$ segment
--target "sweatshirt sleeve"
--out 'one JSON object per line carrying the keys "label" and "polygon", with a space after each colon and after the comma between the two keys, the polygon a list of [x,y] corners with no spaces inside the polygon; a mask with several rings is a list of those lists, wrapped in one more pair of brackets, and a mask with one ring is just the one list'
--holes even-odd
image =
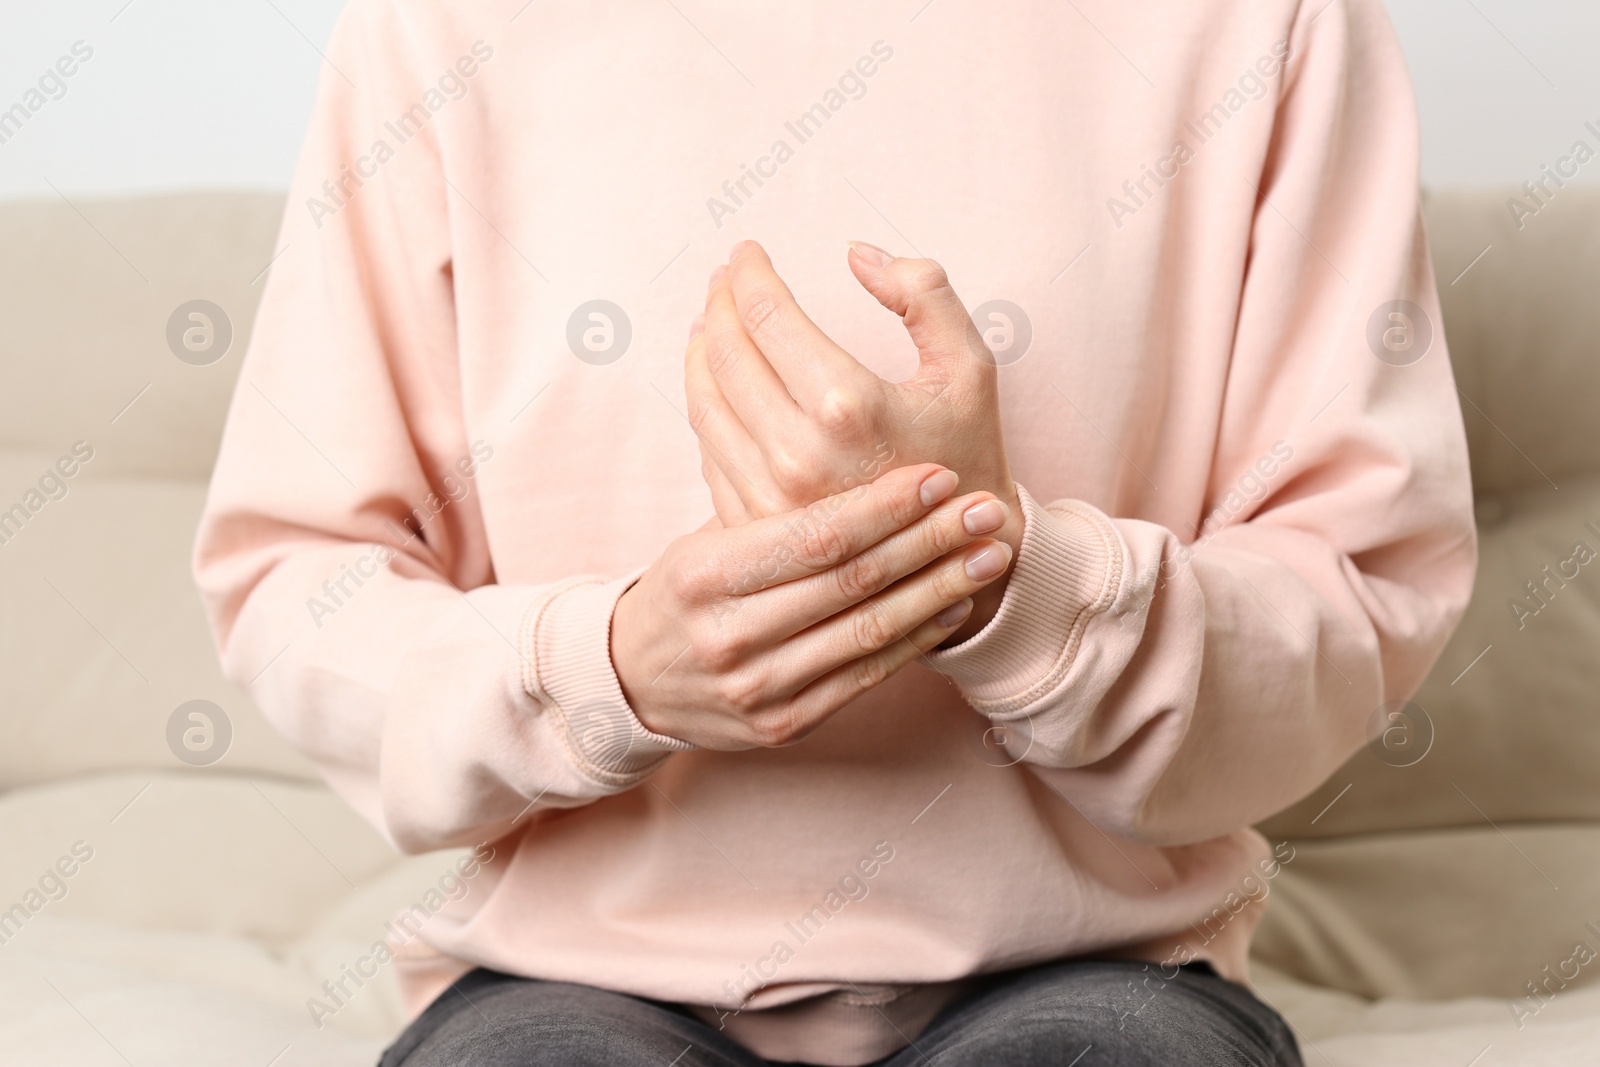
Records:
{"label": "sweatshirt sleeve", "polygon": [[[1000,611],[972,640],[929,656],[996,725],[1012,758],[1026,763],[1089,818],[1121,837],[1180,845],[1240,830],[1308,794],[1360,746],[1380,705],[1412,694],[1446,642],[1468,599],[1477,555],[1465,441],[1418,204],[1418,136],[1411,90],[1396,40],[1377,0],[1302,4],[1262,173],[1220,427],[1204,509],[1190,532],[1108,515],[1081,500],[1036,501],[1023,490],[1024,538]],[[1431,349],[1392,353],[1383,342],[1405,342],[1381,309],[1407,300],[1423,313],[1401,309],[1416,329],[1432,328]]]}
{"label": "sweatshirt sleeve", "polygon": [[[440,73],[418,57],[426,43],[389,5],[357,1],[342,16],[329,47],[312,125],[292,186],[282,232],[230,411],[195,551],[195,568],[228,676],[247,688],[268,717],[350,803],[401,848],[418,851],[497,838],[542,809],[577,806],[635,785],[671,752],[692,746],[644,729],[627,705],[611,664],[608,632],[613,606],[634,575],[581,576],[541,586],[497,584],[473,475],[493,457],[494,441],[468,439],[461,412],[450,237],[451,195],[435,132],[454,112],[411,126],[398,118],[427,98]],[[472,46],[479,61],[492,43]]]}

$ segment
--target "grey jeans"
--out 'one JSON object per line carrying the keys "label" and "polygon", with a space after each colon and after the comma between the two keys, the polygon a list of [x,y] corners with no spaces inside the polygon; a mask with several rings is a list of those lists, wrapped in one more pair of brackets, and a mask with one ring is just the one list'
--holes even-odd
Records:
{"label": "grey jeans", "polygon": [[[930,1062],[944,1067],[1182,1067],[1302,1067],[1295,1040],[1283,1018],[1244,987],[1220,977],[1205,963],[1188,964],[1173,973],[1135,962],[1083,960],[1053,963],[990,976],[980,988],[945,1008],[910,1045],[872,1067],[912,1067]],[[480,969],[465,975],[423,1012],[384,1055],[378,1067],[773,1067],[769,1063],[674,1006],[580,985],[525,979]]]}

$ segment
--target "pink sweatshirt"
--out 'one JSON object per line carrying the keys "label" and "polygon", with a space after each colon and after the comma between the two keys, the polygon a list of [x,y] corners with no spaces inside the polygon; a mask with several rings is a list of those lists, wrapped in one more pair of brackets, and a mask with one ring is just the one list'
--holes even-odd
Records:
{"label": "pink sweatshirt", "polygon": [[[227,668],[354,807],[405,851],[493,842],[494,858],[405,948],[414,1009],[469,963],[684,1003],[767,1057],[857,1065],[904,1045],[971,975],[1079,954],[1133,954],[1160,966],[1204,956],[1240,980],[1259,903],[1292,846],[1273,848],[1248,826],[1308,793],[1364,742],[1375,709],[1418,685],[1466,602],[1476,559],[1465,446],[1417,204],[1418,135],[1407,74],[1379,0],[1194,0],[860,4],[843,0],[575,4],[355,0],[340,22],[223,444],[195,558]],[[759,238],[818,324],[883,377],[908,377],[916,357],[901,325],[857,285],[845,265],[849,238],[939,259],[998,350],[1009,461],[1024,493],[1026,536],[999,615],[978,635],[853,702],[801,745],[714,753],[645,731],[622,698],[607,645],[614,602],[667,543],[713,514],[684,407],[682,352],[710,270],[740,238]]]}

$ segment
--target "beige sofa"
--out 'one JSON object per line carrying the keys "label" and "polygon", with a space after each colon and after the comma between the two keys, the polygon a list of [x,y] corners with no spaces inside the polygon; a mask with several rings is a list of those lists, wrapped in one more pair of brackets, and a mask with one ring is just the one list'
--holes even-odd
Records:
{"label": "beige sofa", "polygon": [[[448,872],[453,855],[400,858],[326,790],[219,671],[188,571],[188,550],[282,206],[278,196],[227,194],[104,202],[0,204],[0,517],[0,621],[0,670],[5,742],[0,753],[0,1059],[9,1064],[368,1065],[401,1023],[392,973],[360,964],[395,911],[418,901]],[[1478,591],[1467,619],[1409,713],[1306,801],[1263,827],[1295,854],[1275,880],[1257,948],[1256,985],[1295,1023],[1311,1065],[1600,1063],[1600,957],[1581,961],[1580,944],[1600,953],[1600,561],[1560,577],[1579,540],[1600,552],[1600,190],[1569,189],[1517,231],[1500,190],[1446,192],[1430,199],[1429,221],[1472,449],[1484,551]],[[167,336],[173,311],[194,298],[215,302],[232,321],[232,347],[176,358]],[[211,722],[173,713],[193,699],[223,709]],[[1526,598],[1528,581],[1543,582],[1543,602]]]}

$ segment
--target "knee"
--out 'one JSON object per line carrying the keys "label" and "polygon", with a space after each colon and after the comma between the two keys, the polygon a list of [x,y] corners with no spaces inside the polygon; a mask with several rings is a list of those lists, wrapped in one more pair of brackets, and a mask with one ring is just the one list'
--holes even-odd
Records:
{"label": "knee", "polygon": [[549,982],[519,981],[472,994],[468,1000],[403,1060],[404,1067],[626,1067],[664,1064],[685,1048],[680,1036],[685,1020],[647,1002],[588,987]]}
{"label": "knee", "polygon": [[1066,1067],[1082,1056],[1084,1065],[1102,1059],[1132,1065],[1228,1064],[1243,1067],[1299,1067],[1293,1039],[1280,1017],[1241,986],[1211,975],[1132,962],[1074,962],[1038,969],[1005,991],[954,1040],[962,1054],[940,1064],[1014,1062]]}

